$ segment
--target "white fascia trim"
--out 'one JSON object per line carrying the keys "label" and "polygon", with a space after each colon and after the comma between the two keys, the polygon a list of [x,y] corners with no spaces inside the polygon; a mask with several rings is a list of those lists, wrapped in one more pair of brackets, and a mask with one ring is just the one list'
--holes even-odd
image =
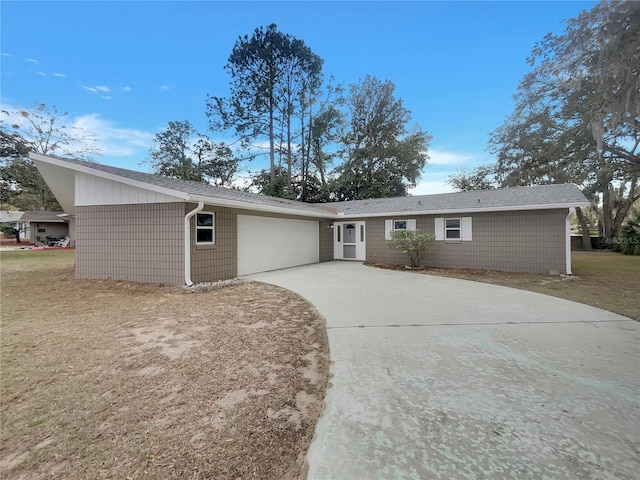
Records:
{"label": "white fascia trim", "polygon": [[210,197],[194,195],[190,195],[187,200],[193,202],[205,202],[206,204],[241,209],[251,211],[256,211],[292,215],[316,218],[324,218],[333,219],[338,217],[335,213],[302,211],[294,208],[278,207],[234,200],[226,199],[215,197]]}
{"label": "white fascia trim", "polygon": [[171,189],[154,185],[144,182],[139,181],[80,165],[71,164],[61,160],[47,156],[35,153],[30,153],[29,156],[32,160],[39,161],[78,172],[114,181],[147,190],[175,197],[182,200],[188,199],[188,194]]}
{"label": "white fascia trim", "polygon": [[542,210],[551,209],[573,208],[577,206],[584,207],[589,206],[590,202],[579,202],[581,203],[561,204],[531,205],[513,206],[506,206],[482,208],[451,209],[412,211],[390,212],[359,214],[350,214],[341,212],[337,215],[346,218],[389,217],[413,215],[435,215],[458,214],[464,213],[468,214],[489,212],[512,211]]}

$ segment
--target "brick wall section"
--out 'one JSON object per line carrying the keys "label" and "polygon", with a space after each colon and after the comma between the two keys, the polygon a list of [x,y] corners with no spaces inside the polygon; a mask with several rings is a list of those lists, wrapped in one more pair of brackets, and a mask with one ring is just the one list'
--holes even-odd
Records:
{"label": "brick wall section", "polygon": [[[228,208],[205,205],[203,212],[215,212],[215,245],[196,245],[195,216],[191,219],[191,278],[194,283],[213,282],[237,277],[237,215]],[[197,204],[187,204],[183,215],[194,209]]]}
{"label": "brick wall section", "polygon": [[[472,216],[472,226],[473,238],[471,242],[434,242],[431,252],[426,257],[426,265],[441,267],[484,269],[517,272],[548,273],[552,270],[565,272],[566,253],[565,246],[565,220],[568,209],[555,209],[515,212],[499,212],[445,215],[454,218]],[[386,245],[384,237],[384,218],[367,218],[366,222],[367,234],[367,261],[391,264],[408,264],[408,256],[391,249]],[[405,217],[394,217],[395,219],[416,218],[416,228],[434,234],[434,218],[444,216],[440,215],[419,216],[409,215]]]}
{"label": "brick wall section", "polygon": [[334,260],[334,241],[333,237],[334,233],[332,227],[334,221],[319,221],[319,262],[326,262]]}
{"label": "brick wall section", "polygon": [[183,259],[184,231],[184,203],[176,203],[82,206],[76,207],[76,273],[79,278],[102,279],[112,279],[141,282],[180,285],[184,284],[184,264]]}

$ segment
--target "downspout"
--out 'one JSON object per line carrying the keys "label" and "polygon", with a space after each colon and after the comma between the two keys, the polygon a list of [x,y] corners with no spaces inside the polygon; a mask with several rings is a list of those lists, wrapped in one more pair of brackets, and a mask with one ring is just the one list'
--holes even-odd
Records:
{"label": "downspout", "polygon": [[192,286],[193,284],[191,277],[191,243],[190,245],[191,238],[190,219],[204,208],[204,202],[200,201],[195,209],[189,212],[185,215],[184,226],[184,277],[186,286]]}
{"label": "downspout", "polygon": [[565,267],[567,275],[572,275],[571,254],[571,229],[570,218],[574,210],[573,208],[569,208],[568,213],[565,220],[565,228],[566,236],[565,240],[566,246],[565,244],[566,254],[566,265]]}

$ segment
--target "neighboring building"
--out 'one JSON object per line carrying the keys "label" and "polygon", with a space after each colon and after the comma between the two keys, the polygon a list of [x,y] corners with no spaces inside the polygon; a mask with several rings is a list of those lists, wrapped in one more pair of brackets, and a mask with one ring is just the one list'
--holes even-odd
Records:
{"label": "neighboring building", "polygon": [[0,224],[11,228],[19,230],[21,240],[27,240],[30,236],[29,227],[29,223],[24,221],[22,217],[25,212],[19,211],[6,211],[2,210],[0,213]]}
{"label": "neighboring building", "polygon": [[64,212],[56,211],[29,211],[23,213],[22,221],[29,223],[29,241],[32,243],[38,243],[51,244],[60,239],[70,235],[70,225],[71,217]]}
{"label": "neighboring building", "polygon": [[425,262],[433,266],[543,273],[571,273],[571,260],[569,215],[573,207],[589,205],[576,185],[567,184],[318,204],[310,204],[137,172],[83,161],[31,154],[33,160],[75,228],[77,276],[83,278],[106,278],[177,285],[221,280],[263,271],[332,260],[352,260],[394,264],[407,263],[407,256],[387,247],[385,240],[392,229],[419,229],[437,236],[433,247]]}

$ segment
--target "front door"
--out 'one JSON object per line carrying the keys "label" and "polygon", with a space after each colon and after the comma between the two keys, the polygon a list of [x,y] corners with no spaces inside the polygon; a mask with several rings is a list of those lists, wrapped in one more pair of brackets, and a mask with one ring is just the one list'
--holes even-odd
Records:
{"label": "front door", "polygon": [[364,261],[366,258],[366,253],[365,222],[334,222],[334,258],[342,260],[353,260]]}

